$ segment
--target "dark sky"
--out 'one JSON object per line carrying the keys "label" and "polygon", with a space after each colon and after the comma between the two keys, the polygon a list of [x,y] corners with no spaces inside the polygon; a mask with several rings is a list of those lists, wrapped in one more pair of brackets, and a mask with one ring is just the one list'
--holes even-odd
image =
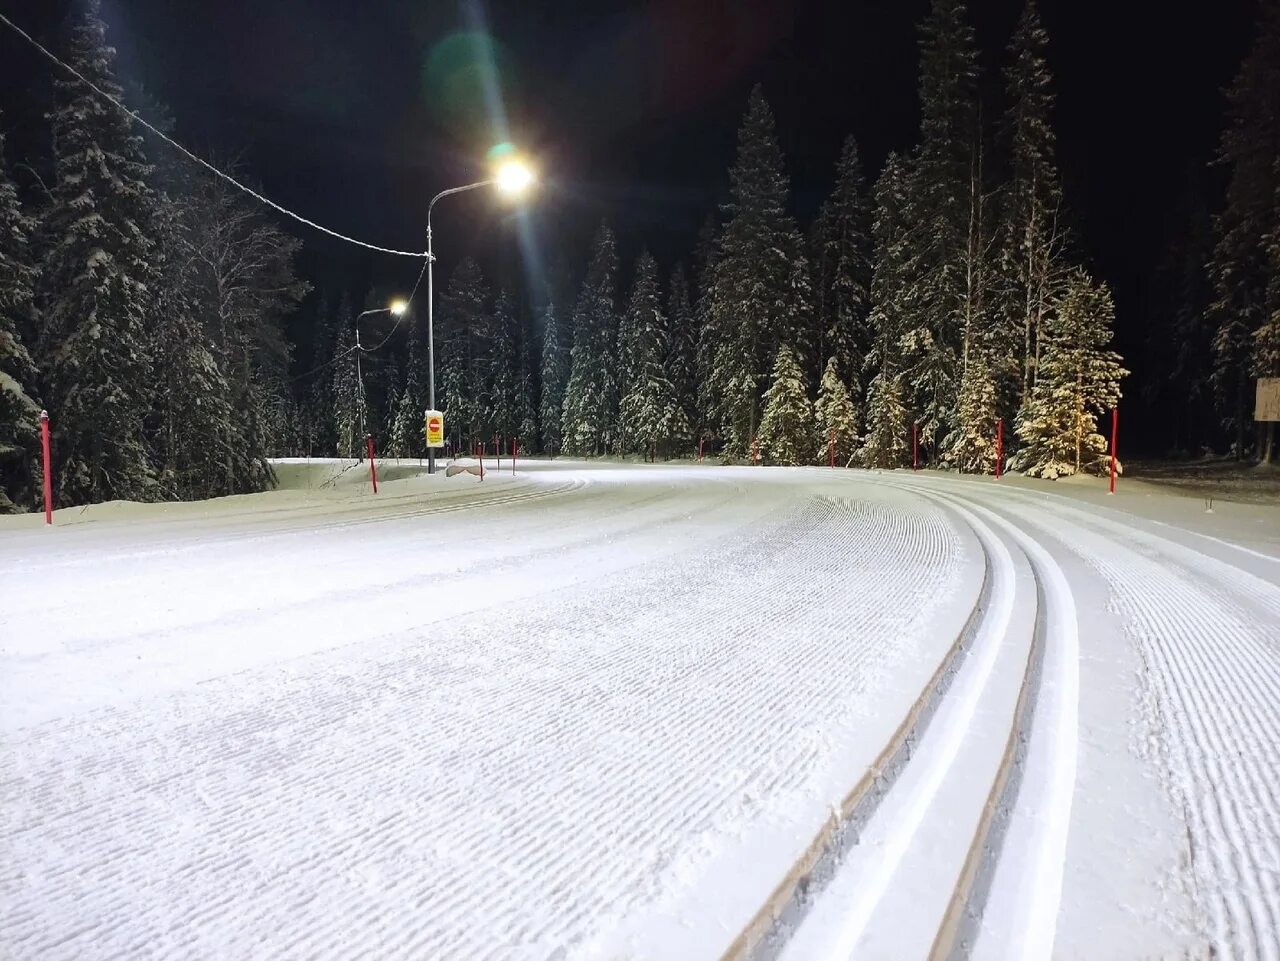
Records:
{"label": "dark sky", "polygon": [[[591,228],[606,214],[619,227],[625,259],[647,242],[666,265],[687,254],[702,216],[724,198],[737,127],[750,87],[759,80],[774,107],[801,218],[806,222],[829,185],[842,138],[854,132],[873,176],[888,151],[913,145],[916,125],[916,28],[928,0],[827,2],[655,0],[609,3],[578,0],[490,0],[485,4],[416,0],[102,0],[121,67],[172,109],[179,137],[200,151],[235,152],[273,198],[315,219],[378,244],[419,249],[426,203],[434,191],[484,176],[483,152],[499,137],[468,67],[467,46],[447,39],[487,17],[513,140],[534,153],[548,181],[533,211],[541,257],[580,270]],[[1222,94],[1252,36],[1257,0],[1169,3],[1120,0],[1041,0],[1058,96],[1057,125],[1067,198],[1091,266],[1117,289],[1121,347],[1136,345],[1145,284],[1168,242],[1168,214],[1190,169],[1210,160],[1221,125]],[[449,199],[437,212],[437,244],[445,269],[463,252],[514,258],[513,217],[484,196]],[[5,125],[19,145],[37,134],[32,106],[45,96],[49,70],[0,29],[0,59]],[[976,0],[970,5],[992,94],[1022,0]],[[395,286],[412,280],[413,263],[353,255],[308,236],[312,269],[354,271]],[[68,0],[0,0],[0,9],[45,40],[54,41]]]}

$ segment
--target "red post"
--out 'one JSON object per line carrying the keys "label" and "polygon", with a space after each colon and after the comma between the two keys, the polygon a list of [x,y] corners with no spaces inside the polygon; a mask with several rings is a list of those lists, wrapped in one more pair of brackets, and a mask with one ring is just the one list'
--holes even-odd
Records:
{"label": "red post", "polygon": [[42,410],[40,416],[43,463],[43,493],[47,526],[52,524],[52,486],[49,416],[47,411]]}
{"label": "red post", "polygon": [[1112,425],[1110,451],[1110,467],[1109,494],[1114,494],[1117,466],[1117,447],[1118,425],[1118,408],[1113,408],[1112,413]]}
{"label": "red post", "polygon": [[367,435],[366,438],[373,493],[377,494],[377,487],[376,468],[374,458],[374,446],[371,435]]}
{"label": "red post", "polygon": [[518,451],[518,438],[513,438],[511,451],[512,455],[512,473],[514,477],[516,473],[516,463]]}
{"label": "red post", "polygon": [[998,419],[997,424],[996,452],[995,461],[995,475],[996,479],[1000,479],[1002,475],[1003,435],[1003,419]]}
{"label": "red post", "polygon": [[913,422],[913,435],[912,439],[913,459],[913,471],[918,471],[919,467],[918,448],[918,423]]}

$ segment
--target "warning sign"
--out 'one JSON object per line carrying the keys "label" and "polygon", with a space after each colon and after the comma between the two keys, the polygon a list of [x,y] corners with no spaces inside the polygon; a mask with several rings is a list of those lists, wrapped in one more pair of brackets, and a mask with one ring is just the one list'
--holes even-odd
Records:
{"label": "warning sign", "polygon": [[425,415],[425,427],[426,443],[429,448],[440,448],[444,446],[444,433],[443,414],[439,411],[429,411]]}
{"label": "warning sign", "polygon": [[1257,383],[1256,406],[1254,419],[1260,422],[1275,421],[1280,422],[1280,378],[1260,378]]}

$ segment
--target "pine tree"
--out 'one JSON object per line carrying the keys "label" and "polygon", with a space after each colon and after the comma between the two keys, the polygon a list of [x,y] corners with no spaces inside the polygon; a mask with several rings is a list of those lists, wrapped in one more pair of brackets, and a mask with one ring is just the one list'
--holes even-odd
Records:
{"label": "pine tree", "polygon": [[795,352],[789,345],[784,344],[778,350],[772,372],[771,384],[765,395],[764,414],[760,425],[759,442],[762,455],[768,463],[780,465],[799,465],[811,462],[815,437],[813,407],[809,401],[802,368]]}
{"label": "pine tree", "polygon": [[714,373],[715,361],[722,333],[715,325],[715,315],[712,309],[713,301],[715,264],[719,255],[719,237],[714,215],[709,215],[701,227],[695,248],[693,306],[697,331],[695,370],[697,412],[693,424],[696,436],[700,439],[714,437],[721,419],[722,407],[721,399],[716,392],[718,386]]}
{"label": "pine tree", "polygon": [[810,291],[803,239],[786,209],[788,186],[772,113],[758,85],[752,92],[744,121],[739,131],[737,160],[730,172],[732,201],[725,207],[728,217],[713,272],[709,324],[717,345],[708,388],[720,411],[727,455],[745,455],[756,433],[761,405],[761,387],[766,383],[768,367],[781,344],[798,346],[802,354],[808,349]]}
{"label": "pine tree", "polygon": [[855,139],[851,136],[845,141],[837,169],[835,188],[820,210],[814,225],[813,261],[816,334],[815,358],[819,364],[832,357],[836,359],[840,377],[851,378],[856,385],[863,358],[870,345],[870,332],[868,324],[872,267],[871,209]]}
{"label": "pine tree", "polygon": [[616,378],[614,372],[617,329],[616,280],[618,264],[614,235],[607,225],[602,225],[596,234],[591,262],[574,311],[574,335],[571,353],[571,370],[565,391],[562,430],[564,448],[567,452],[581,454],[602,454],[613,442],[618,400]]}
{"label": "pine tree", "polygon": [[529,326],[522,326],[520,356],[521,360],[516,402],[517,426],[515,434],[522,450],[532,453],[538,451],[540,438],[538,360],[536,353],[536,345],[532,330]]}
{"label": "pine tree", "polygon": [[992,371],[998,366],[982,352],[974,350],[962,376],[958,402],[957,425],[944,442],[946,465],[967,473],[994,473],[996,450],[997,393]]}
{"label": "pine tree", "polygon": [[541,362],[541,374],[542,388],[540,413],[542,450],[553,455],[562,449],[561,424],[563,415],[565,386],[568,376],[569,355],[562,339],[559,309],[554,302],[549,301],[544,312],[543,339]]}
{"label": "pine tree", "polygon": [[34,289],[38,278],[30,243],[36,224],[21,208],[16,188],[9,176],[4,160],[4,140],[0,135],[0,513],[24,511],[36,505],[37,493],[40,406],[35,399],[36,369],[22,338],[22,332],[34,327]]}
{"label": "pine tree", "polygon": [[873,229],[875,256],[871,293],[872,307],[869,319],[873,334],[872,346],[863,365],[864,377],[868,378],[865,434],[858,458],[865,467],[892,468],[902,465],[906,455],[906,431],[909,425],[902,395],[901,376],[902,339],[909,279],[914,265],[911,228],[906,218],[908,172],[902,159],[891,153],[875,187],[876,214]]}
{"label": "pine tree", "polygon": [[385,449],[388,456],[398,458],[420,456],[417,439],[423,436],[424,424],[423,410],[415,400],[411,389],[408,386],[397,395],[394,412]]}
{"label": "pine tree", "polygon": [[618,381],[621,394],[619,425],[617,433],[619,449],[625,452],[647,452],[656,436],[656,421],[660,412],[650,408],[657,400],[653,381],[656,376],[667,377],[662,366],[665,362],[666,344],[664,335],[666,323],[660,305],[656,260],[645,249],[637,259],[633,284],[627,306],[620,321],[618,341]]}
{"label": "pine tree", "polygon": [[[1268,277],[1264,323],[1253,333],[1252,372],[1259,378],[1280,378],[1280,154],[1278,154],[1274,166],[1276,188],[1272,224],[1265,239]],[[1261,463],[1270,464],[1275,458],[1275,422],[1267,422],[1261,426],[1263,431],[1259,459]]]}
{"label": "pine tree", "polygon": [[859,445],[859,412],[850,392],[841,375],[840,360],[833,354],[825,367],[814,409],[816,429],[819,442],[817,461],[825,464],[831,456],[839,465],[847,464],[853,456]]}
{"label": "pine tree", "polygon": [[349,329],[344,328],[339,331],[334,347],[332,389],[333,405],[333,418],[337,434],[337,456],[344,458],[358,457],[363,439],[360,432],[360,386],[358,378],[354,335]]}
{"label": "pine tree", "polygon": [[[1004,75],[1009,106],[1004,123],[1012,171],[1005,201],[1001,263],[1007,321],[999,339],[990,345],[992,359],[1000,364],[995,376],[1005,401],[1001,409],[1023,404],[1035,381],[1039,351],[1039,330],[1050,304],[1059,297],[1066,270],[1064,256],[1068,240],[1061,218],[1062,192],[1056,161],[1056,141],[1051,119],[1053,105],[1052,78],[1046,59],[1048,40],[1034,0],[1027,1],[1008,50],[1013,60]],[[1019,371],[1010,368],[1016,357],[1022,357]]]}
{"label": "pine tree", "polygon": [[447,430],[459,449],[468,449],[471,443],[488,440],[492,432],[486,400],[490,379],[489,361],[492,355],[493,316],[488,309],[488,291],[478,265],[468,257],[455,268],[439,304],[439,364],[437,368],[440,389],[436,397],[442,405]]}
{"label": "pine tree", "polygon": [[688,436],[693,437],[699,420],[698,349],[701,333],[698,327],[698,315],[691,304],[689,288],[683,265],[678,265],[672,274],[669,287],[667,318],[668,332],[665,368],[672,383],[674,403],[688,426]]}
{"label": "pine tree", "polygon": [[921,29],[921,140],[906,181],[906,221],[913,223],[910,277],[903,289],[902,382],[926,447],[932,447],[954,424],[954,401],[959,380],[964,334],[967,259],[970,255],[971,189],[977,129],[975,91],[977,52],[962,0],[934,0]]}
{"label": "pine tree", "polygon": [[1119,355],[1109,349],[1115,310],[1107,286],[1094,283],[1082,269],[1070,274],[1062,298],[1047,315],[1042,330],[1042,363],[1030,399],[1018,416],[1016,432],[1024,446],[1010,459],[1009,468],[1052,479],[1085,471],[1105,474],[1108,470],[1107,441],[1096,429],[1096,418],[1117,403],[1121,395],[1119,383],[1128,372],[1122,367]]}
{"label": "pine tree", "polygon": [[524,413],[521,395],[521,359],[518,323],[513,298],[504,288],[496,297],[493,313],[493,336],[488,363],[490,378],[486,390],[490,422],[494,431],[502,438],[509,439],[519,430]]}
{"label": "pine tree", "polygon": [[[154,205],[140,139],[131,132],[128,119],[77,80],[59,78],[54,81],[55,99],[52,120],[55,181],[42,229],[47,249],[42,267],[39,297],[43,328],[39,347],[57,452],[56,501],[64,505],[116,499],[151,500],[159,494],[143,428],[153,397],[151,346],[147,329],[147,310],[155,277],[151,262],[155,247],[148,237]],[[117,99],[122,93],[112,74],[113,49],[106,44],[106,27],[98,15],[98,0],[90,0],[86,12],[72,28],[66,55],[74,69]]]}
{"label": "pine tree", "polygon": [[1259,340],[1254,334],[1268,324],[1268,294],[1273,268],[1267,254],[1267,240],[1277,229],[1276,189],[1280,186],[1280,168],[1274,161],[1280,154],[1280,4],[1264,4],[1258,37],[1228,91],[1228,125],[1221,138],[1218,160],[1230,171],[1225,206],[1215,220],[1215,247],[1210,267],[1215,296],[1210,306],[1210,322],[1215,326],[1213,381],[1227,428],[1234,430],[1237,458],[1245,455],[1249,411]]}

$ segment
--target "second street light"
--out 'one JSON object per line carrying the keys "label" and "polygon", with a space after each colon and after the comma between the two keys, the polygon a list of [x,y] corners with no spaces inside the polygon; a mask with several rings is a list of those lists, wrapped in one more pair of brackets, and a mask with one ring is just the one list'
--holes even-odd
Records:
{"label": "second street light", "polygon": [[[428,407],[431,412],[436,412],[435,394],[434,347],[434,321],[433,317],[434,299],[433,267],[434,261],[431,215],[436,203],[445,196],[492,185],[506,195],[516,197],[528,190],[535,179],[533,171],[525,164],[516,160],[509,160],[500,165],[492,178],[442,191],[433,197],[429,205],[427,219],[427,269],[428,289],[427,293],[428,343]],[[436,446],[428,446],[428,473],[435,473],[435,456]]]}
{"label": "second street light", "polygon": [[365,407],[365,391],[362,373],[361,355],[365,351],[360,340],[360,320],[367,316],[385,313],[398,317],[404,314],[408,304],[404,301],[398,299],[393,301],[386,307],[367,310],[357,315],[354,322],[355,332],[355,346],[358,388],[358,401],[359,433],[362,438],[367,438]]}

